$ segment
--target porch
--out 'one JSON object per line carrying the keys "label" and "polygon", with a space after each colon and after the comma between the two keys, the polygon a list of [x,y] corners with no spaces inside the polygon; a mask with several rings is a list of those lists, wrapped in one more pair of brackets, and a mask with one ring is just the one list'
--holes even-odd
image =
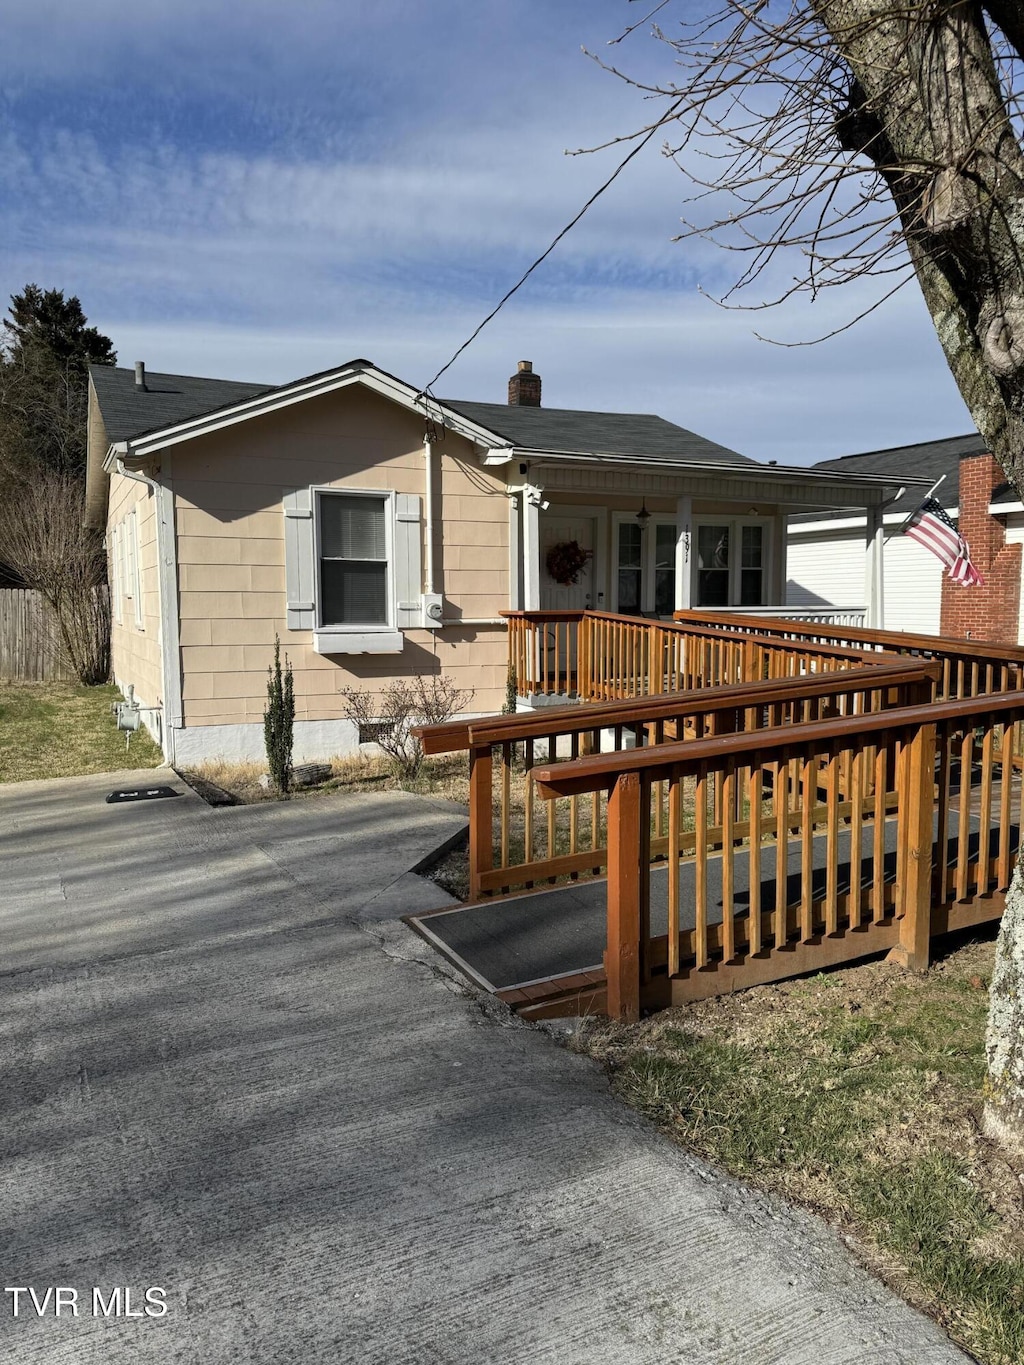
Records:
{"label": "porch", "polygon": [[[533,695],[578,699],[578,703],[424,730],[427,751],[469,750],[471,767],[470,904],[466,909],[418,921],[416,927],[472,975],[530,1016],[601,1008],[615,1017],[812,971],[886,950],[915,970],[926,966],[933,936],[1000,917],[1016,856],[1022,819],[1020,772],[1024,758],[1024,650],[821,623],[689,612],[656,622],[598,612],[509,614],[510,662]],[[510,935],[525,946],[518,978],[508,952]]]}
{"label": "porch", "polygon": [[[738,457],[712,465],[681,460],[630,460],[591,456],[587,460],[552,454],[519,464],[520,483],[509,477],[511,606],[528,613],[590,611],[668,620],[676,610],[709,610],[724,615],[752,610],[813,620],[838,616],[842,623],[878,628],[884,622],[884,512],[894,498],[907,491],[888,478],[864,475],[855,480],[804,468],[760,465]],[[849,583],[850,598],[839,609],[787,608],[787,528],[790,515],[838,511],[858,515],[864,523],[863,577]]]}

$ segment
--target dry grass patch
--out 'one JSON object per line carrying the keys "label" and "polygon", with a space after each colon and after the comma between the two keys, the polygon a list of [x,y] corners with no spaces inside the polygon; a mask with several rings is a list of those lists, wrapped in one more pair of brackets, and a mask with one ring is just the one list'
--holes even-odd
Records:
{"label": "dry grass patch", "polygon": [[0,681],[0,782],[77,776],[123,769],[149,769],[163,762],[159,749],[145,730],[134,733],[126,749],[125,734],[117,730],[110,705],[121,697],[117,688],[111,685],[89,687],[69,682],[24,683]]}
{"label": "dry grass patch", "polygon": [[[309,799],[323,793],[344,790],[404,790],[451,800],[464,804],[468,803],[468,758],[463,755],[448,755],[426,760],[416,777],[399,777],[383,754],[330,759],[332,775],[327,781],[313,788],[295,790],[285,799]],[[233,763],[216,760],[182,769],[189,775],[228,791],[243,804],[282,799],[275,790],[260,786],[259,777],[267,771],[266,763]]]}
{"label": "dry grass patch", "polygon": [[840,1225],[875,1269],[905,1296],[931,1312],[960,1343],[989,1365],[1024,1361],[1024,1170],[1001,1155],[980,1133],[978,1122],[985,1071],[983,1044],[994,944],[988,940],[960,946],[920,979],[880,962],[802,980],[775,984],[665,1012],[633,1026],[587,1022],[574,1037],[574,1046],[604,1061],[621,1098],[650,1116],[682,1144],[754,1184],[819,1211]]}

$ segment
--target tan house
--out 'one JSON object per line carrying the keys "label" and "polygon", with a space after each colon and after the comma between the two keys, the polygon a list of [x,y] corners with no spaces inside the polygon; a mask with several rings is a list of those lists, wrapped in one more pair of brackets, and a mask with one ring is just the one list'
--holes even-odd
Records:
{"label": "tan house", "polygon": [[[361,738],[341,703],[340,688],[378,691],[396,676],[444,673],[472,694],[472,713],[496,712],[506,696],[507,646],[503,610],[589,609],[660,616],[688,606],[784,612],[787,515],[821,509],[867,509],[865,623],[880,622],[883,509],[898,488],[895,477],[762,465],[656,416],[542,408],[539,377],[525,361],[509,381],[508,404],[432,400],[363,359],[277,387],[101,367],[90,372],[88,514],[92,525],[107,527],[113,610],[112,655],[115,682],[133,692],[168,761],[186,764],[214,757],[261,759],[268,668],[277,635],[295,670],[297,760],[354,752]],[[575,583],[557,569],[567,545],[587,555]]]}

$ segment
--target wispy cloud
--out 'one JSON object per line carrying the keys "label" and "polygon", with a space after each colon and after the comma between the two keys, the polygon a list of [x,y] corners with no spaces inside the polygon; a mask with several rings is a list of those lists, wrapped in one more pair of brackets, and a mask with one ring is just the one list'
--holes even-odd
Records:
{"label": "wispy cloud", "polygon": [[[581,42],[596,48],[633,15],[620,0],[524,0],[519,3],[391,0],[366,8],[319,0],[248,0],[244,10],[203,0],[155,0],[134,8],[99,0],[86,9],[44,0],[8,21],[0,77],[9,118],[0,146],[0,227],[7,247],[0,287],[10,294],[30,279],[76,292],[128,361],[141,354],[152,367],[276,381],[362,354],[418,383],[428,378],[615,164],[617,152],[567,159],[562,149],[598,142],[645,120],[649,107],[578,54]],[[514,360],[530,356],[542,372],[551,404],[656,411],[747,453],[792,461],[957,432],[970,426],[918,300],[909,292],[850,334],[816,350],[777,350],[752,340],[752,317],[719,312],[696,292],[722,290],[736,262],[703,242],[674,243],[683,185],[652,144],[447,377],[441,390],[467,397],[498,397]],[[771,323],[774,332],[811,336],[849,319],[867,295],[857,286]],[[665,58],[652,45],[641,58],[652,67]]]}

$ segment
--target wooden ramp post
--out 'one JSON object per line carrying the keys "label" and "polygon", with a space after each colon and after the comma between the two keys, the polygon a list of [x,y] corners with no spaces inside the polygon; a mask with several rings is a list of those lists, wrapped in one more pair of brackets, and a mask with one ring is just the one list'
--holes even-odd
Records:
{"label": "wooden ramp post", "polygon": [[641,970],[640,949],[641,925],[645,923],[649,884],[649,842],[645,834],[649,825],[649,812],[643,799],[645,785],[639,772],[626,772],[618,775],[609,795],[607,811],[608,833],[607,932],[606,966],[608,1015],[614,1019],[632,1023],[639,1018]]}
{"label": "wooden ramp post", "polygon": [[493,805],[492,784],[493,770],[491,746],[487,744],[470,747],[470,770],[469,889],[471,902],[481,898],[481,875],[493,867]]}
{"label": "wooden ramp post", "polygon": [[[898,888],[899,942],[890,952],[889,958],[912,971],[923,972],[928,969],[930,954],[932,896],[933,826],[936,743],[936,724],[919,724],[905,754],[903,791],[901,797],[898,832],[902,855],[897,862],[903,874]],[[875,838],[881,837],[876,827]]]}

